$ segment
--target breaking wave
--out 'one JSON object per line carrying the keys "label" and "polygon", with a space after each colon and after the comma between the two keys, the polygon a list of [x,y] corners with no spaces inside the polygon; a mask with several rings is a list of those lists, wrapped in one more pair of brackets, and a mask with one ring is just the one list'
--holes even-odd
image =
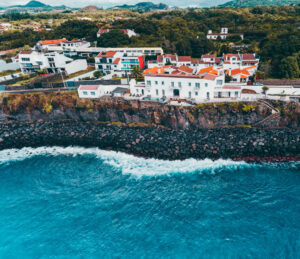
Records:
{"label": "breaking wave", "polygon": [[[108,151],[95,148],[71,147],[45,147],[33,148],[27,147],[20,149],[9,149],[0,151],[0,164],[8,164],[14,162],[32,158],[38,156],[50,157],[63,156],[69,156],[73,157],[80,156],[92,156],[97,159],[101,159],[103,163],[104,163],[120,170],[124,174],[130,174],[138,177],[147,176],[154,176],[167,175],[181,173],[191,173],[207,171],[214,173],[223,169],[237,170],[245,168],[267,166],[279,166],[276,164],[266,164],[262,165],[254,164],[250,164],[243,161],[236,161],[221,159],[214,161],[210,159],[198,160],[193,158],[182,160],[175,160],[173,161],[138,157],[128,154],[122,152]],[[291,163],[287,166],[298,166],[300,163]]]}

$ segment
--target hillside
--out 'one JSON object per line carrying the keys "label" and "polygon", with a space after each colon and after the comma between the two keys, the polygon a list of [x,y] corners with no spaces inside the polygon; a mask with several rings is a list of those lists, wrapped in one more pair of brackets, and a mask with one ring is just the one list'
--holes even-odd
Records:
{"label": "hillside", "polygon": [[147,11],[152,10],[168,10],[169,8],[169,6],[165,4],[161,3],[157,4],[155,4],[151,2],[141,2],[134,5],[128,5],[126,4],[118,6],[113,7],[112,9],[124,9],[139,10],[143,10]]}
{"label": "hillside", "polygon": [[93,12],[98,11],[101,9],[99,8],[98,7],[93,5],[90,5],[85,7],[79,10],[81,11],[88,12]]}
{"label": "hillside", "polygon": [[300,4],[300,0],[233,0],[220,5],[220,7],[245,7],[264,6],[269,6],[276,5],[280,6],[281,5]]}

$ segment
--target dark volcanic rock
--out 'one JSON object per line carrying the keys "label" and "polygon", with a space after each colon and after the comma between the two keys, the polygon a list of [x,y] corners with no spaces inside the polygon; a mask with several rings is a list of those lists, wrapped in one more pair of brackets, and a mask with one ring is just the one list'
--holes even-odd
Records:
{"label": "dark volcanic rock", "polygon": [[34,123],[10,122],[4,124],[0,124],[0,149],[45,146],[51,146],[55,145],[64,146],[76,145],[88,147],[98,147],[102,149],[121,151],[144,157],[149,157],[172,160],[179,159],[193,158],[202,159],[207,158],[216,159],[220,158],[243,159],[250,161],[255,161],[259,158],[264,158],[268,160],[272,158],[287,160],[299,160],[300,156],[300,131],[295,129],[266,129],[244,128],[222,128],[206,130],[205,129],[189,130],[169,130],[156,127],[139,127],[117,126],[95,123],[68,121],[39,121]]}

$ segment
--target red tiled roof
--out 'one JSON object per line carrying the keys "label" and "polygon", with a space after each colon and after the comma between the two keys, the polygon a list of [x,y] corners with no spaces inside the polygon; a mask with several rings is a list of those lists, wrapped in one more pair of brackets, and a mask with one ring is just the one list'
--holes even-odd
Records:
{"label": "red tiled roof", "polygon": [[238,61],[239,60],[240,60],[239,54],[224,54],[224,59],[227,60],[228,60],[232,57],[236,57]]}
{"label": "red tiled roof", "polygon": [[191,73],[189,74],[193,73],[193,69],[186,66],[180,66],[179,69],[180,70],[187,73]]}
{"label": "red tiled roof", "polygon": [[215,80],[218,76],[217,75],[207,74],[204,76],[203,75],[203,79],[210,80]]}
{"label": "red tiled roof", "polygon": [[216,57],[212,54],[204,54],[204,56],[203,54],[201,58],[212,58]]}
{"label": "red tiled roof", "polygon": [[212,66],[207,67],[202,69],[201,68],[198,74],[201,74],[211,72],[209,71],[213,70],[214,67]]}
{"label": "red tiled roof", "polygon": [[40,41],[38,42],[42,45],[45,45],[58,44],[62,42],[66,42],[68,40],[64,39],[57,39],[55,40],[46,40]]}
{"label": "red tiled roof", "polygon": [[155,77],[167,77],[182,78],[186,78],[199,79],[214,80],[218,77],[214,75],[206,74],[205,76],[195,75],[191,75],[183,74],[178,71],[175,71],[178,73],[172,74],[159,74],[155,75],[151,74],[146,76]]}
{"label": "red tiled roof", "polygon": [[114,57],[114,56],[116,53],[116,51],[104,51],[100,52],[97,56],[98,57]]}
{"label": "red tiled roof", "polygon": [[201,60],[199,60],[197,59],[198,60],[195,59],[191,61],[193,65],[194,64],[200,64],[205,63]]}
{"label": "red tiled roof", "polygon": [[99,87],[99,85],[81,85],[79,88],[79,90],[97,90]]}
{"label": "red tiled roof", "polygon": [[120,62],[120,58],[116,58],[113,63],[114,64],[118,64]]}
{"label": "red tiled roof", "polygon": [[178,62],[191,62],[191,57],[189,56],[178,56]]}
{"label": "red tiled roof", "polygon": [[255,62],[255,58],[253,54],[246,53],[248,54],[241,54],[242,58],[242,60],[254,60]]}
{"label": "red tiled roof", "polygon": [[20,54],[27,55],[31,54],[33,52],[31,51],[26,51],[24,50],[20,52]]}

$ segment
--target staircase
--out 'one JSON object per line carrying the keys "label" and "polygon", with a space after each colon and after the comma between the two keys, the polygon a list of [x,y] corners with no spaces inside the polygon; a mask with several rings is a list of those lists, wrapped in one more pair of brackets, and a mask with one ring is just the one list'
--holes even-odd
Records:
{"label": "staircase", "polygon": [[279,126],[278,125],[280,118],[280,111],[277,109],[271,104],[265,100],[263,99],[259,99],[258,102],[262,104],[268,108],[271,109],[272,112],[273,113],[262,120],[252,125],[252,126],[256,126],[254,127],[265,125],[263,124],[268,123],[268,125],[277,126]]}

